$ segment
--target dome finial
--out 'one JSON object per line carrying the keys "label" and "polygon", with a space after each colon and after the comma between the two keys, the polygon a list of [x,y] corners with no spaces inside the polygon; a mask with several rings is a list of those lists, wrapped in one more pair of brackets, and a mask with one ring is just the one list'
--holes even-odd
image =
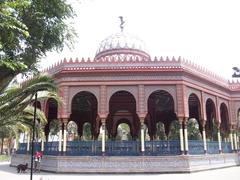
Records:
{"label": "dome finial", "polygon": [[123,16],[119,16],[120,20],[121,25],[120,23],[121,32],[123,32],[123,30],[124,26],[123,26],[125,22],[123,19]]}

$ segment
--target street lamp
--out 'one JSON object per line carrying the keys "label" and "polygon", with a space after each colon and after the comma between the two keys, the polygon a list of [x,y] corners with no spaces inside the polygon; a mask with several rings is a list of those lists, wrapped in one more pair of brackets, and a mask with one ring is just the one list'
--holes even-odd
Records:
{"label": "street lamp", "polygon": [[31,142],[32,146],[31,157],[31,167],[30,180],[32,180],[33,172],[33,167],[34,153],[34,146],[35,132],[36,115],[37,103],[37,91],[35,95],[34,106],[34,120],[32,130],[32,138]]}
{"label": "street lamp", "polygon": [[234,74],[231,76],[234,78],[240,78],[240,69],[237,67],[233,67],[232,69],[234,70]]}

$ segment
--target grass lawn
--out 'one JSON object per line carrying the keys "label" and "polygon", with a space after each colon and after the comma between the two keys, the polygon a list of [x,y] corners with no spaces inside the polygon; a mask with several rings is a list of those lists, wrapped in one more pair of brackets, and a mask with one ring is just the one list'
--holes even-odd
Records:
{"label": "grass lawn", "polygon": [[0,162],[7,161],[11,160],[10,159],[10,156],[4,155],[0,155]]}

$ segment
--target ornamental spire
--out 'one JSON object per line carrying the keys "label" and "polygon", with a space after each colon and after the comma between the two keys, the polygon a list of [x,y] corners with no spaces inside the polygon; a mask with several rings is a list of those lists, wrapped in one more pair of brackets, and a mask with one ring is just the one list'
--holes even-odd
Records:
{"label": "ornamental spire", "polygon": [[121,32],[123,32],[124,25],[125,21],[123,20],[123,16],[119,16],[120,20],[120,24]]}

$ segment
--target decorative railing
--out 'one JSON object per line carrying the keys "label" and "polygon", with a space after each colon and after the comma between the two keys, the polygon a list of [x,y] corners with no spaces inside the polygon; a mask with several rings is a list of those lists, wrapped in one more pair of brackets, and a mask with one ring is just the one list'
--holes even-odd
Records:
{"label": "decorative railing", "polygon": [[178,140],[173,140],[169,141],[163,140],[159,140],[161,141],[146,141],[145,144],[145,155],[159,156],[174,155],[179,155],[180,153],[180,144]]}
{"label": "decorative railing", "polygon": [[221,143],[222,145],[222,152],[225,153],[231,153],[232,151],[231,147],[231,143],[229,142],[223,142]]}
{"label": "decorative railing", "polygon": [[136,156],[141,154],[140,151],[140,142],[138,141],[107,141],[106,144],[106,150],[105,154],[111,156]]}
{"label": "decorative railing", "polygon": [[[27,143],[19,143],[19,147],[17,151],[15,152],[18,154],[27,154],[28,153],[27,150]],[[34,145],[34,151],[41,151],[41,143],[37,142],[35,142]],[[29,152],[33,151],[32,150],[32,146],[30,143],[29,148]]]}
{"label": "decorative railing", "polygon": [[[43,155],[59,155],[63,154],[69,156],[102,156],[102,141],[68,141],[66,148],[66,153],[59,153],[59,141],[53,142],[44,142],[44,150]],[[105,156],[137,156],[141,155],[141,145],[140,141],[106,141],[105,148]],[[161,141],[145,141],[145,150],[144,155],[149,156],[158,156],[179,155],[180,153],[180,142],[177,140],[165,141],[159,140]],[[204,148],[203,141],[189,140],[188,142],[189,154],[192,155],[204,154]],[[207,142],[207,154],[218,154],[219,152],[218,142],[214,141],[209,141],[211,142]],[[222,153],[232,153],[231,144],[230,142],[222,142]],[[15,152],[18,154],[27,154],[27,143],[19,143],[19,149]],[[34,143],[35,150],[41,150],[41,143]],[[31,153],[31,145],[29,150]]]}
{"label": "decorative railing", "polygon": [[43,154],[46,155],[58,155],[59,153],[59,148],[58,150],[59,146],[59,142],[58,141],[54,141],[52,142],[45,142],[44,145],[44,150]]}
{"label": "decorative railing", "polygon": [[19,143],[19,146],[17,151],[15,152],[18,154],[26,154],[27,152],[27,143]]}
{"label": "decorative railing", "polygon": [[189,151],[188,151],[190,155],[204,154],[204,146],[203,141],[197,140],[189,140],[188,143],[188,147]]}
{"label": "decorative railing", "polygon": [[81,156],[85,155],[92,156],[101,155],[101,141],[68,141],[67,144],[66,151],[66,155],[77,156]]}
{"label": "decorative railing", "polygon": [[218,141],[208,141],[207,144],[207,153],[210,154],[218,154],[219,152],[219,145]]}

